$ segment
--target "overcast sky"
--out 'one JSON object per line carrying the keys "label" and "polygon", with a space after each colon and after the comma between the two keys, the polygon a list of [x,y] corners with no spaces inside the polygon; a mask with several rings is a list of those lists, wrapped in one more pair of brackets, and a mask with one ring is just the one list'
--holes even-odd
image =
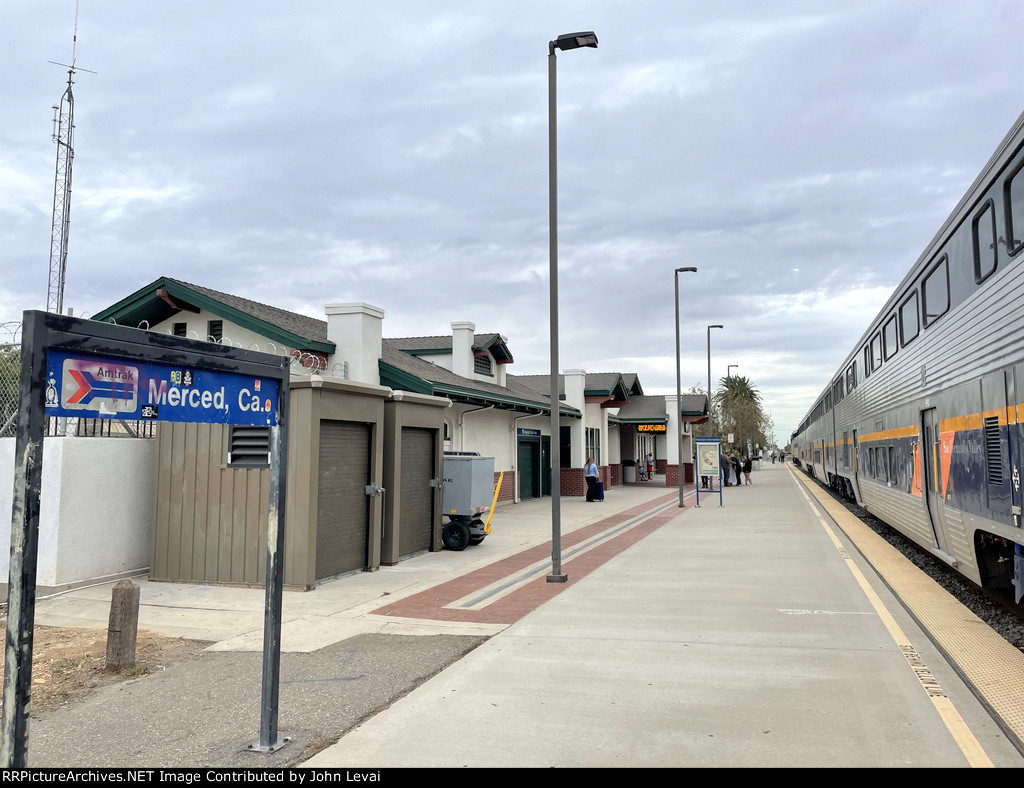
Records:
{"label": "overcast sky", "polygon": [[[639,373],[646,394],[675,392],[673,269],[688,264],[700,271],[682,276],[682,386],[707,385],[706,325],[725,324],[712,334],[712,378],[723,378],[730,363],[762,393],[782,444],[1023,110],[1020,51],[1024,6],[1019,0],[684,1],[382,0],[375,2],[144,2],[81,0],[77,49],[77,75],[72,213],[65,304],[88,316],[164,274],[321,318],[325,302],[363,301],[385,308],[385,336],[445,334],[456,319],[508,336],[518,374],[548,372],[547,42],[562,33],[594,29],[601,46],[558,54],[561,367]],[[51,108],[64,90],[71,55],[75,0],[2,0],[0,15],[0,323],[46,305],[55,160]]]}

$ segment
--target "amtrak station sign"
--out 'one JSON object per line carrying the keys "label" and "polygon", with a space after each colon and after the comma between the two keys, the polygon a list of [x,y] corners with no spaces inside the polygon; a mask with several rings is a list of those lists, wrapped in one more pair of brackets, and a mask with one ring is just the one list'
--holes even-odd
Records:
{"label": "amtrak station sign", "polygon": [[277,426],[278,380],[188,367],[56,351],[47,353],[46,414],[54,416],[213,423],[256,426]]}

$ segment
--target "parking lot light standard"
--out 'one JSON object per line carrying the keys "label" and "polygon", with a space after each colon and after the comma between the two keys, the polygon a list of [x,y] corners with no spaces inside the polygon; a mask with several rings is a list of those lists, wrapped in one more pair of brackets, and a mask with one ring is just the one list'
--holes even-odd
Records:
{"label": "parking lot light standard", "polygon": [[550,255],[549,277],[550,297],[550,439],[552,518],[552,571],[547,577],[548,582],[565,583],[567,578],[561,566],[560,489],[561,466],[560,449],[560,431],[558,331],[557,182],[557,123],[556,100],[556,49],[569,50],[584,47],[598,48],[597,36],[591,31],[560,35],[549,43],[548,76],[549,93],[548,102],[549,124],[549,233]]}
{"label": "parking lot light standard", "polygon": [[678,507],[684,507],[683,453],[681,397],[680,330],[679,297],[679,272],[697,272],[697,267],[682,267],[675,269],[674,277],[675,305],[675,339],[676,361],[676,391],[677,395],[676,404],[677,458],[677,467],[679,500]]}

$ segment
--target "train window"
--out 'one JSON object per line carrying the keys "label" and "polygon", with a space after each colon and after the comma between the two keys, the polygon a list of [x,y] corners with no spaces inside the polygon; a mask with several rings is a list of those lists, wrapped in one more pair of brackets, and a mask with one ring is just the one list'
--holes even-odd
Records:
{"label": "train window", "polygon": [[870,354],[870,348],[866,345],[863,350],[864,366],[864,373],[865,378],[869,378],[871,373]]}
{"label": "train window", "polygon": [[876,332],[870,343],[870,359],[872,372],[881,367],[883,361],[882,352],[881,335]]}
{"label": "train window", "polygon": [[948,271],[948,257],[945,254],[924,279],[922,287],[924,314],[924,326],[929,325],[948,311],[950,304],[950,295]]}
{"label": "train window", "polygon": [[899,348],[898,335],[897,316],[894,315],[885,323],[883,331],[884,356],[887,361],[895,355]]}
{"label": "train window", "polygon": [[846,374],[847,380],[847,390],[852,391],[858,385],[857,374],[857,364],[855,360],[847,370]]}
{"label": "train window", "polygon": [[892,446],[888,446],[888,453],[889,478],[894,484],[898,482],[897,466],[895,448]]}
{"label": "train window", "polygon": [[1005,220],[1008,236],[1008,250],[1011,255],[1015,254],[1024,248],[1024,238],[1018,238],[1017,235],[1024,236],[1024,174],[1024,162],[1021,162],[1005,182],[1004,188]]}
{"label": "train window", "polygon": [[997,251],[994,202],[990,198],[980,213],[974,218],[973,227],[974,265],[976,282],[980,283],[995,271],[997,259]]}
{"label": "train window", "polygon": [[908,344],[917,337],[920,331],[920,321],[918,307],[918,294],[915,289],[910,296],[904,301],[899,310],[899,314],[901,342],[904,346]]}

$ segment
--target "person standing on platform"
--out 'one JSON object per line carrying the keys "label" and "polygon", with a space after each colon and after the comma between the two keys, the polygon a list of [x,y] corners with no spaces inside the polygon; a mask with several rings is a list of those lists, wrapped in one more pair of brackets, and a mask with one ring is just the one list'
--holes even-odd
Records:
{"label": "person standing on platform", "polygon": [[735,453],[730,456],[730,462],[732,466],[735,481],[734,486],[739,486],[742,484],[741,477],[741,464],[739,459]]}
{"label": "person standing on platform", "polygon": [[584,467],[584,473],[587,489],[586,498],[587,502],[593,502],[596,484],[598,480],[598,467],[593,461],[591,457],[587,457]]}
{"label": "person standing on platform", "polygon": [[744,456],[742,465],[742,469],[746,485],[752,485],[751,477],[752,465],[752,461],[749,456]]}
{"label": "person standing on platform", "polygon": [[649,451],[646,458],[647,462],[647,470],[648,478],[652,480],[654,473],[654,454]]}

